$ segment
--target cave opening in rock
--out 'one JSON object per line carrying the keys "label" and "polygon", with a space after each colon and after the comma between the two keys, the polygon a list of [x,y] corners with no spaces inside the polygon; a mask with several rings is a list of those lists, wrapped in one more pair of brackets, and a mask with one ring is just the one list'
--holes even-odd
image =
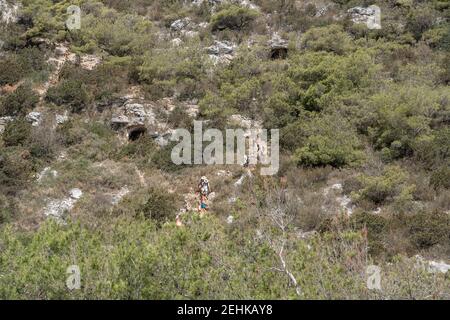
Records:
{"label": "cave opening in rock", "polygon": [[130,128],[128,131],[128,140],[131,141],[136,141],[142,137],[146,134],[147,130],[144,126],[135,126],[137,127]]}
{"label": "cave opening in rock", "polygon": [[271,50],[271,54],[270,56],[272,60],[279,59],[286,59],[288,55],[288,49],[286,48],[274,48]]}

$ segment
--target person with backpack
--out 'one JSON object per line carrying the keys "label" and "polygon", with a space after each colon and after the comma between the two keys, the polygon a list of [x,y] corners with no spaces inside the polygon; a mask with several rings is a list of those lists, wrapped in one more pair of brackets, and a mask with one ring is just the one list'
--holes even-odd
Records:
{"label": "person with backpack", "polygon": [[210,195],[210,188],[208,179],[204,176],[202,176],[198,186],[198,190],[200,197],[200,205],[199,209],[201,213],[203,213],[208,210],[208,204],[207,204],[209,193]]}

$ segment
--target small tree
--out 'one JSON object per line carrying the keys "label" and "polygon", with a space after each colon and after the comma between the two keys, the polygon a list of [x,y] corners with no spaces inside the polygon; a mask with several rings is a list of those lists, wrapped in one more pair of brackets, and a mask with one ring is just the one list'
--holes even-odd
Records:
{"label": "small tree", "polygon": [[154,220],[159,224],[161,224],[170,219],[176,210],[174,198],[173,196],[165,191],[155,188],[151,188],[148,192],[147,201],[136,210],[136,214],[142,215],[146,218]]}
{"label": "small tree", "polygon": [[212,16],[211,21],[212,31],[218,31],[227,29],[234,30],[245,30],[249,28],[252,23],[258,16],[258,12],[252,9],[247,8],[235,5],[231,5]]}

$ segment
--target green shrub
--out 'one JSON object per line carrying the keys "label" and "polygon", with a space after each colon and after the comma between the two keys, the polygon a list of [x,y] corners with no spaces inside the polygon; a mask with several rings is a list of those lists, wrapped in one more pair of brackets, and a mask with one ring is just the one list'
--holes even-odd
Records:
{"label": "green shrub", "polygon": [[9,94],[2,100],[0,100],[0,116],[24,116],[28,112],[32,110],[38,102],[39,98],[37,94],[32,90],[31,84],[27,83],[22,85],[21,85],[13,92]]}
{"label": "green shrub", "polygon": [[447,108],[446,103],[442,98],[448,96],[447,92],[439,90],[434,90],[427,87],[395,86],[383,93],[375,94],[371,99],[371,103],[372,109],[376,110],[377,118],[376,125],[368,129],[369,135],[372,139],[377,149],[382,149],[385,159],[394,159],[413,155],[414,150],[421,145],[423,140],[427,144],[432,134],[430,126],[432,121],[432,116]]}
{"label": "green shrub", "polygon": [[121,147],[117,154],[118,159],[130,158],[131,159],[138,159],[142,163],[148,163],[151,161],[152,157],[157,151],[157,147],[152,138],[147,135],[141,137],[136,141],[127,144]]}
{"label": "green shrub", "polygon": [[407,181],[408,179],[408,174],[398,166],[389,166],[384,169],[382,174],[377,176],[373,176],[362,174],[358,177],[358,179],[362,187],[360,190],[352,193],[352,197],[354,201],[368,200],[376,204],[380,204],[386,201],[405,201],[412,200],[412,194],[415,188],[415,185],[408,185]]}
{"label": "green shrub", "polygon": [[22,146],[26,145],[29,141],[31,136],[31,132],[32,126],[23,118],[10,122],[6,125],[5,130],[2,136],[5,146]]}
{"label": "green shrub", "polygon": [[406,27],[414,36],[416,40],[420,40],[424,32],[431,28],[436,18],[435,11],[427,7],[421,7],[410,11],[410,13],[407,18],[407,23]]}
{"label": "green shrub", "polygon": [[352,214],[351,221],[355,230],[361,230],[366,229],[368,233],[369,247],[369,253],[376,256],[381,254],[386,251],[384,237],[387,230],[389,221],[385,218],[379,215],[363,212]]}
{"label": "green shrub", "polygon": [[59,136],[61,142],[63,146],[68,147],[75,144],[79,143],[83,140],[84,134],[75,124],[74,121],[70,120],[66,122],[59,126],[58,126],[56,130]]}
{"label": "green shrub", "polygon": [[188,99],[197,98],[202,95],[203,85],[205,80],[206,68],[203,53],[197,46],[198,43],[194,41],[189,47],[180,48],[171,50],[161,55],[161,51],[152,51],[143,58],[142,65],[138,68],[139,72],[139,82],[145,84],[144,88],[148,92],[152,99],[159,99],[165,97],[174,95],[175,92],[179,92],[180,99],[186,100]]}
{"label": "green shrub", "polygon": [[441,167],[432,171],[434,172],[431,175],[430,181],[430,185],[436,190],[438,190],[442,188],[446,189],[450,189],[450,165],[445,165]]}
{"label": "green shrub", "polygon": [[344,32],[342,27],[338,25],[332,25],[330,26],[313,28],[307,31],[302,37],[302,46],[308,50],[317,51],[325,51],[334,53],[340,55],[350,52],[354,47],[350,37]]}
{"label": "green shrub", "polygon": [[424,212],[413,215],[407,219],[408,233],[414,245],[419,249],[426,249],[437,244],[448,244],[450,239],[450,215],[443,212]]}
{"label": "green shrub", "polygon": [[423,39],[429,46],[443,50],[450,50],[450,27],[448,24],[443,26],[431,29],[425,32],[422,36]]}
{"label": "green shrub", "polygon": [[20,80],[25,74],[27,70],[23,66],[18,59],[16,55],[8,55],[7,57],[0,60],[0,86],[8,84],[14,84]]}
{"label": "green shrub", "polygon": [[306,123],[298,122],[297,127],[299,131],[296,137],[300,142],[301,147],[296,149],[294,156],[294,160],[299,164],[309,166],[323,166],[330,165],[336,167],[340,167],[348,165],[355,165],[361,162],[364,158],[359,139],[355,132],[346,120],[337,116],[326,115],[322,117],[315,117]]}
{"label": "green shrub", "polygon": [[450,156],[450,128],[444,127],[439,129],[433,130],[431,134],[423,137],[417,140],[414,147],[414,151],[416,158],[424,163],[428,168],[432,168],[447,163]]}
{"label": "green shrub", "polygon": [[164,190],[152,188],[147,191],[146,200],[144,204],[139,207],[136,211],[136,216],[143,216],[146,218],[154,220],[157,224],[161,224],[169,220],[173,220],[175,217],[175,211],[177,210],[174,199],[175,200],[173,195]]}
{"label": "green shrub", "polygon": [[211,27],[213,31],[218,31],[227,29],[234,30],[242,31],[247,30],[251,27],[252,21],[253,23],[258,16],[258,12],[252,9],[247,8],[236,5],[231,5],[219,11],[211,17]]}
{"label": "green shrub", "polygon": [[16,192],[22,191],[29,181],[34,171],[33,165],[31,161],[29,152],[26,149],[14,147],[16,148],[0,148],[0,193],[14,195],[18,193]]}
{"label": "green shrub", "polygon": [[175,142],[171,142],[165,147],[158,149],[152,156],[151,161],[153,165],[157,168],[166,172],[171,172],[173,173],[183,169],[184,168],[186,168],[186,165],[178,165],[174,164],[171,158],[171,155],[173,148],[177,143]]}
{"label": "green shrub", "polygon": [[70,107],[72,111],[76,113],[82,111],[86,107],[89,102],[89,97],[87,89],[85,85],[82,80],[62,80],[58,85],[49,89],[47,93],[46,99],[58,105],[66,105]]}
{"label": "green shrub", "polygon": [[14,84],[25,77],[33,78],[32,76],[47,70],[48,66],[46,63],[45,53],[36,47],[27,47],[23,48],[21,45],[20,49],[16,49],[15,53],[7,55],[0,60],[0,86],[7,84]]}
{"label": "green shrub", "polygon": [[0,194],[0,225],[10,221],[14,214],[14,208],[10,200],[6,197]]}
{"label": "green shrub", "polygon": [[152,24],[148,19],[144,19],[140,16],[135,14],[128,14],[120,13],[115,10],[102,6],[83,17],[83,27],[78,35],[76,36],[77,44],[82,51],[98,51],[103,50],[112,55],[122,57],[134,54],[142,54],[151,48],[154,42],[155,34],[152,28]]}

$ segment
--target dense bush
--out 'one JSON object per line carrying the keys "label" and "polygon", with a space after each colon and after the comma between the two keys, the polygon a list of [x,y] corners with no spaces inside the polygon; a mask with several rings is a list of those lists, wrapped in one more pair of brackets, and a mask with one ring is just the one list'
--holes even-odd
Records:
{"label": "dense bush", "polygon": [[4,148],[0,149],[0,193],[10,195],[14,195],[23,189],[30,179],[34,171],[33,164],[30,158],[29,152],[25,149],[17,147],[19,148]]}
{"label": "dense bush", "polygon": [[10,122],[6,125],[5,130],[2,136],[3,142],[6,147],[13,146],[22,146],[28,143],[31,135],[31,124],[23,118]]}
{"label": "dense bush", "polygon": [[362,188],[352,194],[354,201],[367,200],[379,205],[385,201],[403,201],[412,200],[412,193],[415,189],[415,185],[409,185],[407,180],[408,178],[408,174],[398,166],[389,166],[384,169],[382,174],[377,176],[363,175],[365,174],[359,176],[359,181],[361,184]]}
{"label": "dense bush", "polygon": [[442,95],[447,97],[447,93],[436,91],[423,87],[402,87],[397,89],[393,88],[387,92],[374,95],[372,99],[372,105],[377,113],[377,121],[376,126],[369,128],[369,134],[372,138],[376,148],[382,149],[385,158],[392,159],[412,155],[415,148],[421,144],[421,140],[426,138],[431,135],[431,123],[433,115],[437,115],[440,111],[448,108],[446,100],[442,100]]}
{"label": "dense bush", "polygon": [[6,96],[4,99],[0,100],[0,116],[24,116],[28,112],[32,110],[39,100],[38,96],[33,90],[30,84],[26,83],[21,85],[14,91]]}
{"label": "dense bush", "polygon": [[297,132],[297,140],[299,138],[301,147],[297,148],[294,155],[294,159],[300,164],[308,166],[322,166],[329,165],[337,167],[348,165],[354,165],[360,163],[364,157],[361,148],[361,144],[356,133],[351,128],[345,119],[334,116],[326,116],[322,117],[315,117],[306,123],[300,122],[296,125],[300,132]]}
{"label": "dense bush", "polygon": [[175,215],[175,211],[177,210],[174,199],[174,195],[168,193],[167,191],[155,188],[150,188],[152,189],[148,190],[145,203],[139,207],[136,211],[136,215],[138,216],[142,215],[146,218],[154,220],[158,225],[167,221],[173,221]]}
{"label": "dense bush", "polygon": [[[367,290],[365,272],[366,266],[364,244],[362,236],[354,231],[317,237],[308,243],[298,241],[290,247],[285,258],[301,289],[301,297],[297,296],[286,275],[272,269],[279,264],[278,257],[267,244],[256,241],[250,233],[240,236],[246,241],[241,242],[235,241],[236,235],[228,230],[214,217],[203,220],[195,219],[191,225],[182,229],[170,224],[157,229],[152,221],[116,220],[109,225],[110,231],[89,228],[73,223],[63,226],[48,222],[35,233],[18,232],[9,226],[0,229],[0,270],[10,270],[0,278],[0,298],[5,299],[174,299],[180,298],[201,299],[260,299],[291,298],[319,299],[338,297],[342,299],[365,298],[380,298],[389,299],[408,298],[423,299],[429,294],[444,298],[448,291],[445,277],[429,275],[415,268],[412,260],[399,257],[392,263],[382,265],[383,275],[383,291],[379,293]],[[71,264],[79,266],[81,274],[81,290],[68,290],[65,283],[68,278],[66,271]]]}
{"label": "dense bush", "polygon": [[121,147],[118,151],[116,156],[120,159],[127,158],[135,159],[139,159],[140,162],[148,164],[151,160],[153,155],[157,152],[157,147],[154,141],[148,135],[144,135],[137,140],[132,143],[127,144]]}
{"label": "dense bush", "polygon": [[247,8],[236,5],[231,5],[219,11],[211,17],[211,27],[213,31],[229,29],[233,30],[244,31],[250,28],[251,24],[258,16],[257,11]]}
{"label": "dense bush", "polygon": [[351,220],[353,227],[357,230],[367,230],[369,253],[377,256],[386,252],[386,248],[385,239],[387,231],[389,227],[389,220],[379,215],[363,212],[352,215]]}
{"label": "dense bush", "polygon": [[89,102],[89,97],[86,86],[82,80],[63,80],[55,87],[49,88],[46,98],[49,102],[52,102],[58,105],[66,105],[70,107],[72,112],[78,112],[82,111],[86,107]]}
{"label": "dense bush", "polygon": [[441,188],[450,189],[450,165],[445,165],[433,171],[432,175],[431,173],[430,183],[433,188],[438,190]]}
{"label": "dense bush", "polygon": [[8,198],[2,195],[0,195],[0,225],[10,221],[14,214],[14,209]]}
{"label": "dense bush", "polygon": [[203,59],[204,57],[202,51],[195,47],[195,41],[191,46],[179,49],[174,49],[167,53],[163,53],[160,51],[152,51],[144,57],[142,65],[139,68],[139,81],[144,84],[147,91],[152,98],[157,99],[176,94],[183,100],[198,98],[202,93],[202,84],[205,80],[206,67]]}
{"label": "dense bush", "polygon": [[407,28],[414,36],[418,41],[424,32],[431,28],[435,21],[435,12],[431,8],[427,7],[420,7],[412,10],[408,16],[407,24]]}
{"label": "dense bush", "polygon": [[96,10],[93,10],[83,18],[83,23],[84,27],[80,30],[81,34],[77,35],[77,45],[84,51],[93,51],[104,50],[115,56],[126,56],[134,53],[141,54],[153,46],[152,38],[153,32],[151,22],[135,14],[121,14],[114,10],[104,7],[100,7]]}
{"label": "dense bush", "polygon": [[303,35],[302,40],[302,46],[308,50],[317,51],[325,51],[334,53],[340,55],[347,53],[353,49],[353,45],[350,37],[343,30],[339,25],[330,25],[332,26],[312,28]]}
{"label": "dense bush", "polygon": [[437,244],[448,244],[450,237],[450,217],[447,213],[439,212],[422,212],[414,215],[408,218],[407,223],[409,234],[414,245],[419,249],[425,249]]}

